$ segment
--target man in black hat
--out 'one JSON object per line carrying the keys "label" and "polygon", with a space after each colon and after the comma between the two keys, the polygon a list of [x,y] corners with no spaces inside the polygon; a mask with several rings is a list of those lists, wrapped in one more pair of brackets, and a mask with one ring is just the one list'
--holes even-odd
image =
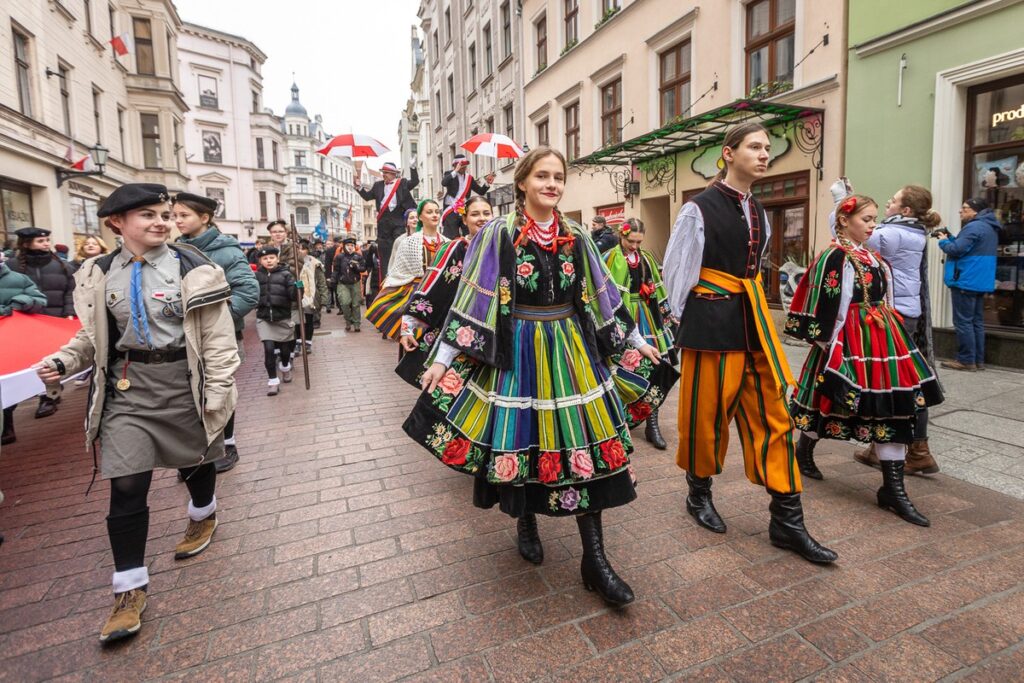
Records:
{"label": "man in black hat", "polygon": [[334,260],[332,274],[332,286],[337,291],[338,309],[338,315],[344,315],[346,323],[345,330],[359,332],[360,328],[362,299],[361,294],[361,281],[360,276],[367,268],[364,259],[356,250],[356,238],[348,236],[343,240],[342,249],[338,250]]}
{"label": "man in black hat", "polygon": [[399,236],[405,234],[405,222],[404,217],[407,210],[416,208],[416,202],[410,191],[418,186],[419,180],[415,163],[411,166],[409,179],[399,177],[399,170],[392,162],[385,162],[381,169],[383,179],[376,182],[369,190],[363,188],[357,175],[352,182],[357,192],[364,200],[374,200],[378,212],[376,218],[380,257],[380,276],[381,282],[386,275],[394,240]]}
{"label": "man in black hat", "polygon": [[473,192],[482,196],[489,192],[495,176],[493,172],[484,177],[487,184],[481,184],[468,172],[469,162],[464,154],[459,153],[454,157],[451,170],[445,172],[440,185],[444,188],[442,220],[442,234],[449,239],[454,239],[463,235],[468,234],[462,223],[460,210]]}

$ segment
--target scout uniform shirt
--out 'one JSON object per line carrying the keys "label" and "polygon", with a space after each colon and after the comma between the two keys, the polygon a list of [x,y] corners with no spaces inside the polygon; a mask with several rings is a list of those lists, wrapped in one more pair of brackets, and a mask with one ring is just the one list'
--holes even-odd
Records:
{"label": "scout uniform shirt", "polygon": [[147,344],[144,334],[137,336],[131,318],[131,276],[133,268],[133,254],[123,248],[111,265],[106,281],[106,296],[107,308],[113,315],[121,334],[114,347],[119,351],[159,349],[163,350],[185,348],[180,266],[176,255],[165,243],[144,253],[141,271],[141,294],[148,320],[148,328],[152,346]]}

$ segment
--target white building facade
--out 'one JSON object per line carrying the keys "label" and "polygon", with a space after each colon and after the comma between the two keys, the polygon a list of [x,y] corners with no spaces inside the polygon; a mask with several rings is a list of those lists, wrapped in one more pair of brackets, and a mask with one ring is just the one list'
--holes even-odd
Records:
{"label": "white building facade", "polygon": [[431,125],[429,80],[422,43],[417,29],[414,25],[411,30],[412,74],[410,85],[410,94],[400,120],[398,130],[401,167],[406,174],[415,164],[420,182],[412,192],[417,199],[432,196],[432,188],[439,187],[436,183],[434,166],[429,163],[431,154]]}

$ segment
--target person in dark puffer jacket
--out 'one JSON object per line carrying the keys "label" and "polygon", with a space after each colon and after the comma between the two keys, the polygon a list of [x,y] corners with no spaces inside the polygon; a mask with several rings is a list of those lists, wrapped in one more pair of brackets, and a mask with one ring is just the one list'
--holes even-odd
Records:
{"label": "person in dark puffer jacket", "polygon": [[[279,262],[279,249],[269,246],[261,248],[258,258],[260,265],[256,275],[260,290],[257,312],[257,333],[264,346],[265,367],[268,373],[268,396],[278,395],[281,382],[289,383],[292,379],[291,359],[295,344],[294,326],[292,322],[292,309],[295,299],[296,282],[290,270]],[[278,378],[278,358],[282,375]]]}
{"label": "person in dark puffer jacket", "polygon": [[[74,267],[59,258],[51,249],[50,230],[38,227],[26,227],[16,231],[17,239],[17,254],[7,265],[14,271],[27,275],[47,298],[47,304],[41,312],[46,315],[58,317],[74,317],[75,313],[73,300],[74,282]],[[35,418],[47,417],[54,414],[61,399],[59,395],[55,398],[41,395]]]}
{"label": "person in dark puffer jacket", "polygon": [[[46,298],[31,279],[27,276],[13,271],[5,264],[4,254],[0,253],[0,317],[11,315],[13,311],[20,311],[26,313],[40,313],[43,309],[47,302]],[[8,445],[16,440],[13,422],[13,414],[16,406],[13,405],[3,409],[2,437],[0,437],[0,445]]]}

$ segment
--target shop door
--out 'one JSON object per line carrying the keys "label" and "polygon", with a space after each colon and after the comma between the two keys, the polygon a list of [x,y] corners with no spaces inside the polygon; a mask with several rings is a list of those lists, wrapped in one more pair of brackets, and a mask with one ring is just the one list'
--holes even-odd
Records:
{"label": "shop door", "polygon": [[802,172],[764,179],[752,186],[752,192],[763,204],[772,232],[768,255],[762,265],[762,276],[767,298],[770,303],[781,305],[780,293],[787,276],[779,270],[786,263],[791,261],[805,268],[808,263],[808,208],[809,204],[808,189],[809,173]]}

